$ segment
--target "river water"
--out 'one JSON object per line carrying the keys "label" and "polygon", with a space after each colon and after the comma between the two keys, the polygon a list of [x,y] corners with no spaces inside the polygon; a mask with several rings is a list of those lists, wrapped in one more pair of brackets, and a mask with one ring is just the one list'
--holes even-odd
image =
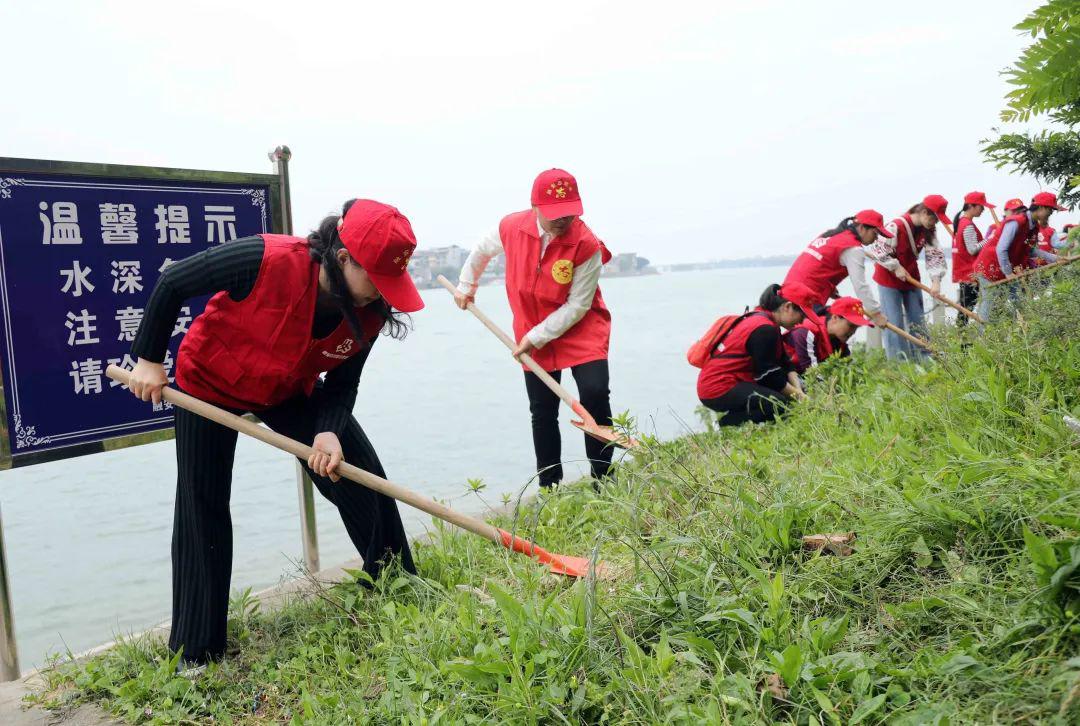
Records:
{"label": "river water", "polygon": [[[141,630],[168,617],[170,604],[170,543],[175,474],[174,446],[171,441],[2,472],[0,493],[22,669],[43,664],[47,653],[85,650],[123,633]],[[483,511],[484,503],[466,492],[468,478],[484,479],[484,497],[491,505],[529,485],[534,463],[522,372],[499,342],[469,314],[458,310],[442,288],[422,291],[427,307],[413,318],[415,329],[404,342],[380,339],[365,368],[354,413],[377,449],[390,479],[469,512]],[[685,362],[685,352],[716,317],[754,304],[765,285],[782,280],[786,267],[697,271],[601,280],[613,321],[610,361],[613,409],[636,415],[640,429],[667,439],[699,425],[694,412],[696,371]],[[259,589],[295,575],[302,557],[294,467],[290,456],[242,436],[237,447],[232,496],[234,543],[233,587]],[[322,567],[357,556],[334,509],[316,494]],[[569,425],[565,407],[561,414],[567,478],[585,471],[582,434]],[[480,289],[476,303],[506,330],[510,330],[510,315],[503,287],[494,284]],[[418,536],[430,524],[427,515],[401,505],[407,529]],[[563,380],[573,392],[572,375]]]}

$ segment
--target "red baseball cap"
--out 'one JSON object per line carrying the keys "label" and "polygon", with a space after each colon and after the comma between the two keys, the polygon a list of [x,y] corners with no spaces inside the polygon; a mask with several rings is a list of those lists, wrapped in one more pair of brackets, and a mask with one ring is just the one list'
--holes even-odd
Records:
{"label": "red baseball cap", "polygon": [[865,315],[864,307],[862,303],[859,299],[852,297],[841,297],[834,300],[828,307],[828,312],[832,315],[842,317],[857,326],[873,326],[872,322]]}
{"label": "red baseball cap", "polygon": [[545,219],[552,220],[570,216],[580,216],[583,212],[578,185],[575,177],[565,170],[553,168],[543,172],[536,177],[532,187],[531,204],[539,209]]}
{"label": "red baseball cap", "polygon": [[1061,211],[1066,211],[1066,208],[1058,205],[1056,197],[1053,193],[1047,192],[1041,192],[1034,195],[1032,199],[1031,206],[1036,206],[1049,207]]}
{"label": "red baseball cap", "polygon": [[1026,206],[1021,199],[1017,198],[1013,198],[1006,201],[1003,207],[1005,211],[1011,211],[1016,209],[1025,207]]}
{"label": "red baseball cap", "polygon": [[964,203],[967,204],[980,205],[990,209],[996,208],[996,206],[988,202],[986,198],[985,193],[977,191],[973,191],[964,196]]}
{"label": "red baseball cap", "polygon": [[821,319],[813,310],[813,301],[816,297],[812,290],[803,283],[795,282],[786,282],[781,287],[777,293],[780,297],[797,305],[804,313],[807,318],[816,321]]}
{"label": "red baseball cap", "polygon": [[864,225],[876,228],[879,234],[887,238],[892,238],[893,234],[885,230],[883,215],[872,209],[867,209],[859,212],[854,215],[854,221]]}
{"label": "red baseball cap", "polygon": [[407,218],[394,207],[371,200],[357,199],[338,223],[338,232],[343,244],[353,258],[365,271],[385,301],[398,311],[409,313],[422,309],[424,304],[407,269],[409,260],[417,244],[412,228]]}
{"label": "red baseball cap", "polygon": [[927,195],[923,200],[923,205],[932,211],[943,224],[949,225],[951,222],[946,213],[948,202],[943,196],[935,194]]}

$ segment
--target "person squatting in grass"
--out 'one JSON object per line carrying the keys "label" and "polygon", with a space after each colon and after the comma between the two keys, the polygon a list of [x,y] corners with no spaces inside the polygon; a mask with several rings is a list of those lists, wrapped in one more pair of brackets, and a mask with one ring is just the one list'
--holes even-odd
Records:
{"label": "person squatting in grass", "polygon": [[[303,465],[322,494],[337,506],[349,535],[363,559],[363,571],[376,578],[393,557],[405,571],[416,572],[395,500],[352,483],[337,485],[336,469],[343,459],[379,476],[386,476],[374,448],[351,413],[364,364],[380,332],[401,339],[407,330],[401,314],[420,310],[424,305],[406,269],[416,243],[409,221],[394,207],[368,200],[355,200],[345,203],[341,216],[329,216],[306,238],[267,234],[236,240],[186,258],[165,270],[154,289],[131,351],[137,359],[128,388],[140,400],[158,402],[168,379],[162,363],[181,305],[188,298],[214,294],[184,338],[177,357],[176,384],[182,391],[237,413],[252,412],[274,431],[311,444],[315,451]],[[219,659],[225,654],[228,600],[232,565],[232,528],[229,503],[237,431],[177,407],[175,414],[177,481],[172,547],[172,617],[169,648],[182,653],[184,668]]]}
{"label": "person squatting in grass", "polygon": [[[926,337],[922,291],[912,284],[910,280],[921,281],[918,259],[920,252],[925,252],[927,270],[931,278],[931,289],[937,293],[946,271],[945,257],[936,240],[936,225],[938,221],[948,225],[949,221],[946,215],[947,201],[943,196],[931,194],[885,226],[889,234],[870,247],[869,252],[875,263],[873,279],[878,283],[884,312],[890,323],[908,332]],[[890,359],[909,358],[929,355],[926,350],[916,346],[890,330],[885,330],[883,336],[886,357]]]}
{"label": "person squatting in grass", "polygon": [[774,284],[765,289],[756,308],[738,317],[730,327],[712,342],[698,377],[696,394],[703,405],[721,414],[720,425],[738,425],[748,421],[759,423],[774,420],[793,398],[804,398],[800,382],[785,351],[780,328],[792,329],[808,317],[816,318],[810,307],[811,290],[797,283],[789,283],[782,286]]}
{"label": "person squatting in grass", "polygon": [[[602,265],[612,258],[609,251],[580,217],[583,211],[577,179],[563,169],[548,169],[535,178],[531,195],[531,208],[505,216],[496,230],[479,240],[461,270],[455,302],[463,311],[474,300],[481,275],[492,258],[503,253],[506,259],[506,290],[513,315],[515,358],[526,353],[558,381],[564,368],[571,371],[577,384],[580,402],[601,426],[611,426],[608,352],[612,320],[598,285]],[[539,485],[550,488],[562,481],[561,444],[558,417],[560,399],[532,372],[525,368],[524,376],[531,417],[532,431]],[[598,481],[609,473],[613,449],[585,433],[585,448],[593,478]]]}
{"label": "person squatting in grass", "polygon": [[783,336],[785,348],[794,370],[801,375],[811,367],[819,364],[832,356],[847,357],[851,354],[847,343],[860,327],[874,325],[865,315],[861,301],[853,297],[842,297],[835,300],[827,307],[815,311],[818,315],[812,318],[808,316],[803,321]]}

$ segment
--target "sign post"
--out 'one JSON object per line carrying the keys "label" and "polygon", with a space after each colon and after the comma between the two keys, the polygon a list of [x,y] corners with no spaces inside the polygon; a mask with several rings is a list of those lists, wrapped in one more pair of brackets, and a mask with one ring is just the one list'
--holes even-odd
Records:
{"label": "sign post", "polygon": [[2,514],[0,512],[0,681],[4,682],[19,679],[20,673],[14,623],[14,617],[3,535]]}
{"label": "sign post", "polygon": [[[313,483],[298,459],[295,463],[300,513],[301,535],[305,567],[308,572],[317,572],[320,568]],[[293,234],[293,226],[288,168],[288,164],[291,159],[291,150],[286,146],[277,146],[268,156],[275,166],[281,192],[283,214],[282,219],[284,234]]]}
{"label": "sign post", "polygon": [[[287,176],[9,158],[0,158],[0,363],[3,393],[0,415],[0,468],[22,466],[96,452],[156,440],[173,425],[172,405],[141,402],[103,374],[110,362],[130,370],[136,364],[129,353],[150,295],[162,271],[183,258],[240,237],[283,231]],[[0,680],[19,677],[9,585],[0,526]],[[192,320],[203,311],[207,298],[186,301],[179,312],[163,363],[171,382],[178,347]]]}

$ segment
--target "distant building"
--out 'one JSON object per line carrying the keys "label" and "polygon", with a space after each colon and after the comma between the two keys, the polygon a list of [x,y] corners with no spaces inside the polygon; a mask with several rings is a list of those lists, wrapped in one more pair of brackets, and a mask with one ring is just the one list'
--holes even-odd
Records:
{"label": "distant building", "polygon": [[636,270],[636,264],[637,254],[632,253],[621,253],[614,255],[607,265],[608,274],[612,274],[616,273],[623,274],[629,274]]}
{"label": "distant building", "polygon": [[[470,254],[470,249],[455,245],[428,248],[418,247],[409,261],[409,272],[415,283],[421,287],[434,287],[438,285],[437,280],[438,275],[443,275],[453,282],[457,281],[461,270]],[[485,271],[484,280],[505,276],[505,257],[501,255],[491,261]]]}
{"label": "distant building", "polygon": [[617,253],[602,269],[602,275],[611,277],[650,274],[657,272],[650,264],[649,260],[634,253]]}
{"label": "distant building", "polygon": [[446,267],[456,267],[460,269],[468,256],[470,250],[454,245],[430,248],[417,247],[410,261],[410,269],[418,272],[424,270],[436,269]]}

